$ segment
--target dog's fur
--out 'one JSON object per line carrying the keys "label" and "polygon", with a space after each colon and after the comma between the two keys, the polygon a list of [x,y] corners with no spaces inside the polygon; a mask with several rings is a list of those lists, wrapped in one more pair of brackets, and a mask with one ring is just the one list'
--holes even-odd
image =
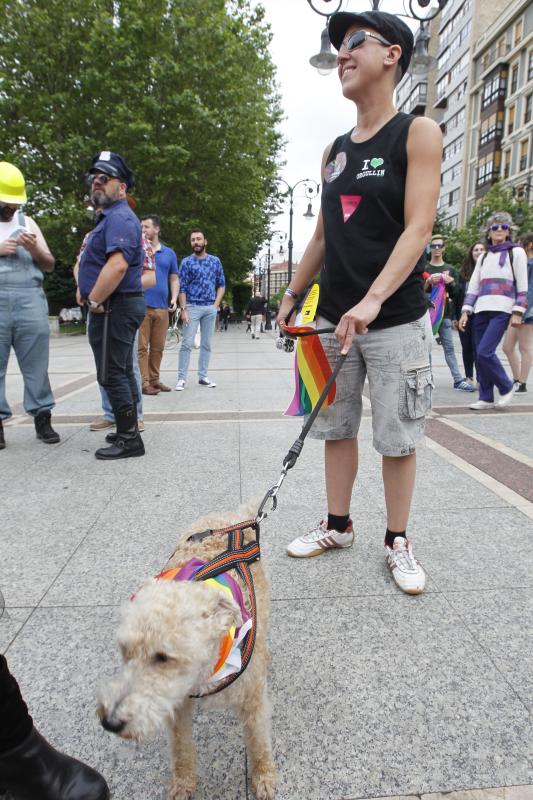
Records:
{"label": "dog's fur", "polygon": [[[169,729],[173,764],[168,800],[189,800],[196,789],[196,758],[192,735],[192,716],[194,704],[200,702],[209,708],[224,707],[232,709],[242,721],[251,774],[252,787],[257,800],[271,800],[275,797],[276,772],[272,756],[269,707],[266,688],[268,663],[267,638],[269,598],[267,581],[260,559],[251,565],[257,604],[257,635],[252,659],[244,673],[231,685],[214,696],[195,700],[190,699],[207,681],[217,660],[221,639],[232,625],[239,626],[242,622],[239,606],[223,592],[216,591],[200,582],[149,581],[140,588],[133,602],[127,602],[123,610],[118,636],[124,664],[119,676],[102,687],[99,693],[98,713],[104,726],[125,738],[142,741],[166,723]],[[227,536],[209,537],[199,542],[186,542],[187,537],[194,532],[225,527],[253,517],[255,512],[251,506],[243,506],[234,514],[211,514],[200,519],[183,535],[165,569],[176,567],[195,557],[209,561],[226,548]],[[242,587],[246,608],[250,611],[248,593],[236,573],[231,571]],[[254,533],[248,528],[245,542],[252,541]]]}

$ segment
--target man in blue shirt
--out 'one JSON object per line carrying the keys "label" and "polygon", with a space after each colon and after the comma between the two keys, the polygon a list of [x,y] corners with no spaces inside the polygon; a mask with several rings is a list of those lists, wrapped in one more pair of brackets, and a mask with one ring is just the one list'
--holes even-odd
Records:
{"label": "man in blue shirt", "polygon": [[[156,269],[156,285],[145,291],[146,314],[140,328],[139,347],[139,362],[142,379],[142,393],[148,395],[156,395],[160,392],[170,392],[171,388],[160,382],[160,367],[164,349],[169,320],[168,311],[176,311],[179,288],[178,264],[175,252],[169,247],[160,242],[160,219],[156,214],[142,217],[141,223],[144,236],[151,244],[155,255]],[[169,283],[171,298],[169,307]]]}
{"label": "man in blue shirt", "polygon": [[202,230],[194,229],[191,233],[191,246],[194,253],[182,260],[180,267],[180,286],[179,301],[184,328],[183,339],[179,354],[178,377],[175,391],[184,391],[191,351],[196,333],[199,325],[201,332],[201,343],[198,368],[199,384],[213,389],[217,384],[208,379],[207,371],[211,350],[211,340],[214,329],[218,308],[225,291],[225,278],[222,265],[218,257],[206,253],[207,240]]}
{"label": "man in blue shirt", "polygon": [[91,188],[91,200],[101,209],[80,259],[78,278],[78,303],[86,302],[90,315],[89,339],[94,355],[100,383],[106,389],[116,422],[116,434],[110,434],[105,438],[112,446],[98,449],[94,455],[99,459],[113,459],[144,455],[144,445],[137,426],[136,405],[138,394],[133,368],[133,351],[135,335],[145,315],[145,306],[141,281],[143,254],[141,244],[141,225],[128,204],[125,193],[135,184],[133,174],[122,158],[111,151],[103,151],[93,160],[88,178]]}

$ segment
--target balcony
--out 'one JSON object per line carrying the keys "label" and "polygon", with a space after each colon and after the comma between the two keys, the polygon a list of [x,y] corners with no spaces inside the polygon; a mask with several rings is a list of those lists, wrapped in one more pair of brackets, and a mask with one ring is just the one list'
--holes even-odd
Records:
{"label": "balcony", "polygon": [[427,82],[417,84],[415,88],[406,101],[405,106],[408,112],[414,115],[423,115],[424,113],[427,101]]}
{"label": "balcony", "polygon": [[511,45],[506,42],[497,42],[486,52],[481,60],[481,71],[484,72],[491,67],[495,66],[498,60],[505,58],[511,49]]}

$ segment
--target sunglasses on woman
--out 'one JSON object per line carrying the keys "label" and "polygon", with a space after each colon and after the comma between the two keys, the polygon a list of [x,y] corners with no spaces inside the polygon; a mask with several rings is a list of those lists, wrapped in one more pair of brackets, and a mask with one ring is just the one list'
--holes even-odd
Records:
{"label": "sunglasses on woman", "polygon": [[494,232],[499,230],[500,229],[504,231],[508,231],[510,226],[508,224],[504,223],[500,223],[491,225],[490,230]]}
{"label": "sunglasses on woman", "polygon": [[362,45],[366,40],[368,38],[372,38],[378,41],[382,46],[391,46],[391,43],[379,35],[365,31],[357,31],[342,42],[339,48],[339,53],[342,48],[350,52],[351,52]]}

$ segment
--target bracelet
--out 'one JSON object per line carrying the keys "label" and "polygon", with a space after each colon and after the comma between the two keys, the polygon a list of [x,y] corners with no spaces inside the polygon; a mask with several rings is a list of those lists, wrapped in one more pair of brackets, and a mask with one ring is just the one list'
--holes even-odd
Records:
{"label": "bracelet", "polygon": [[285,291],[285,295],[289,296],[295,299],[298,299],[299,295],[298,293],[297,293],[293,290],[287,287],[287,288]]}

